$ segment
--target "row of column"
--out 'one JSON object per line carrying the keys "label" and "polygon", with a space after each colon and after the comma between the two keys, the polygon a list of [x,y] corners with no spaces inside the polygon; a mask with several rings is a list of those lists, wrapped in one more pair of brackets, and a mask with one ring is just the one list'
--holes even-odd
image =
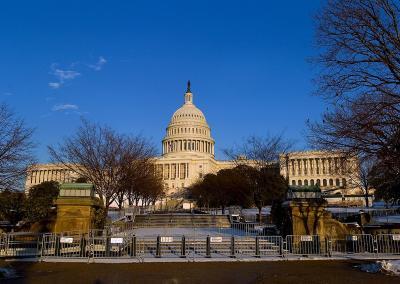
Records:
{"label": "row of column", "polygon": [[347,183],[346,179],[344,178],[341,179],[337,178],[335,180],[333,179],[315,179],[317,180],[312,179],[308,180],[308,179],[301,180],[297,180],[297,182],[294,178],[291,182],[291,185],[294,186],[307,186],[311,185],[312,186],[316,185],[326,187],[328,186],[333,187],[346,187]]}
{"label": "row of column", "polygon": [[163,154],[174,152],[189,151],[195,151],[204,153],[208,153],[214,155],[214,146],[213,142],[206,141],[200,140],[195,140],[190,139],[186,140],[177,140],[167,141],[163,142]]}
{"label": "row of column", "polygon": [[38,184],[45,181],[53,181],[64,182],[68,182],[72,181],[72,173],[70,170],[62,169],[58,169],[54,170],[32,170],[30,173],[30,183],[33,184]]}
{"label": "row of column", "polygon": [[157,172],[164,180],[168,180],[169,179],[173,180],[178,178],[183,179],[188,178],[189,176],[189,163],[171,163],[169,164],[159,164],[156,166]]}
{"label": "row of column", "polygon": [[345,172],[346,168],[346,163],[345,158],[336,157],[334,158],[318,158],[296,159],[290,159],[288,167],[289,169],[289,175],[294,176],[308,175],[323,174],[341,174]]}

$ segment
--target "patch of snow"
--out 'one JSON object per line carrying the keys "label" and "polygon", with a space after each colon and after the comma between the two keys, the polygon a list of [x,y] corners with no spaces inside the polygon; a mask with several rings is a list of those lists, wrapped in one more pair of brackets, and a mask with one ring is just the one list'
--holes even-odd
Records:
{"label": "patch of snow", "polygon": [[400,276],[400,260],[382,260],[384,261],[380,261],[381,266],[383,271],[388,274],[399,276]]}
{"label": "patch of snow", "polygon": [[380,272],[396,276],[400,276],[400,260],[381,260],[383,261],[378,261],[374,263],[364,263],[360,265],[356,266],[357,267],[362,271],[370,273],[376,273]]}

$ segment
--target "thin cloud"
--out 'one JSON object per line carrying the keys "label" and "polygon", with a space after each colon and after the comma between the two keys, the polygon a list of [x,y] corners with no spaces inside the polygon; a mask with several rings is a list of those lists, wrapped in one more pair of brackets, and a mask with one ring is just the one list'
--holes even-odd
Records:
{"label": "thin cloud", "polygon": [[107,60],[102,56],[100,56],[98,60],[95,64],[89,64],[88,67],[96,71],[100,71],[107,62]]}
{"label": "thin cloud", "polygon": [[59,105],[54,105],[52,109],[52,111],[62,111],[73,110],[77,110],[80,108],[77,105],[73,104],[57,104]]}
{"label": "thin cloud", "polygon": [[57,89],[61,87],[61,83],[57,82],[50,82],[49,81],[48,86],[53,89]]}
{"label": "thin cloud", "polygon": [[57,67],[57,64],[53,63],[51,66],[51,70],[50,74],[51,74],[55,77],[56,81],[48,82],[48,86],[53,89],[58,89],[67,81],[68,81],[72,80],[81,75],[81,73],[75,70],[64,70],[60,68]]}
{"label": "thin cloud", "polygon": [[13,96],[14,94],[10,92],[5,92],[4,91],[3,96]]}

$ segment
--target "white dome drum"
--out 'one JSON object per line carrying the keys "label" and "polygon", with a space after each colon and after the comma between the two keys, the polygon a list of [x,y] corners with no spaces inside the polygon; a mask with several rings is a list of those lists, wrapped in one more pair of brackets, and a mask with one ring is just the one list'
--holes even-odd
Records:
{"label": "white dome drum", "polygon": [[185,152],[190,154],[190,152],[207,156],[214,156],[214,141],[211,136],[210,128],[202,111],[193,104],[193,95],[190,89],[190,82],[189,80],[187,90],[184,96],[185,100],[184,104],[174,113],[168,126],[166,129],[166,135],[162,142],[162,150],[163,156],[168,155]]}

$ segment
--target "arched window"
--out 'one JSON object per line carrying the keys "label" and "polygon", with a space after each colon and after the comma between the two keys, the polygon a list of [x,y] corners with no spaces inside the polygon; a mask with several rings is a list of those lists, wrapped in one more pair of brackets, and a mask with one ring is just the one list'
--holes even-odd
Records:
{"label": "arched window", "polygon": [[345,187],[346,187],[347,183],[345,178],[343,178],[342,181],[342,186]]}
{"label": "arched window", "polygon": [[310,181],[310,185],[313,186],[314,186],[314,180],[312,178]]}
{"label": "arched window", "polygon": [[306,180],[308,179],[304,180],[304,186],[308,186],[308,180]]}
{"label": "arched window", "polygon": [[327,180],[325,179],[323,179],[323,186],[327,186]]}
{"label": "arched window", "polygon": [[300,180],[298,180],[298,186],[302,186],[302,181]]}
{"label": "arched window", "polygon": [[316,183],[319,187],[321,184],[320,179],[317,179]]}
{"label": "arched window", "polygon": [[295,186],[296,185],[296,181],[294,180],[292,180],[292,186]]}
{"label": "arched window", "polygon": [[332,186],[334,185],[334,183],[333,179],[329,179],[329,185]]}
{"label": "arched window", "polygon": [[339,187],[340,185],[340,180],[338,179],[336,179],[336,186]]}

